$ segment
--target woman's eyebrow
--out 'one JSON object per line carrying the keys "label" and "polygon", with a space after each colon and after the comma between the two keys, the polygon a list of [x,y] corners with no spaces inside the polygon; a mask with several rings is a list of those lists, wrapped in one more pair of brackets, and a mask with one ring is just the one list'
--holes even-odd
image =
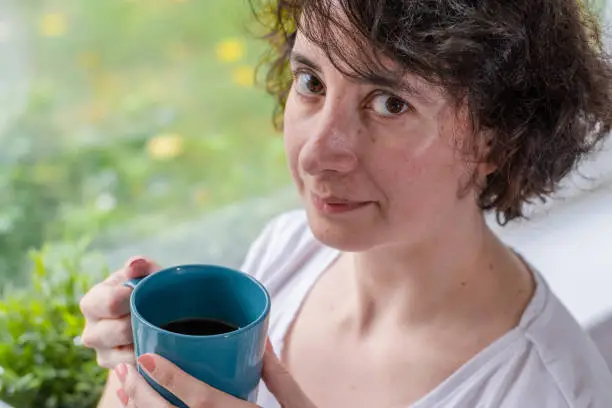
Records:
{"label": "woman's eyebrow", "polygon": [[321,68],[318,64],[314,62],[304,55],[296,51],[292,51],[290,55],[290,62],[299,64],[304,65],[309,67],[315,71],[322,73],[322,69]]}

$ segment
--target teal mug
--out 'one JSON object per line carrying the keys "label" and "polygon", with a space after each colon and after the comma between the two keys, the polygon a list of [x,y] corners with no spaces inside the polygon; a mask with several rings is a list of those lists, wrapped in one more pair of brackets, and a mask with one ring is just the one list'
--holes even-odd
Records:
{"label": "teal mug", "polygon": [[[260,379],[269,321],[270,296],[261,283],[247,274],[228,268],[210,265],[185,265],[169,268],[143,278],[130,280],[124,284],[134,288],[130,298],[131,317],[136,358],[148,353],[157,354],[169,360],[190,375],[211,386],[236,397],[251,402],[255,402]],[[139,368],[140,372],[152,387],[171,403],[180,408],[188,408],[180,399],[156,383]]]}

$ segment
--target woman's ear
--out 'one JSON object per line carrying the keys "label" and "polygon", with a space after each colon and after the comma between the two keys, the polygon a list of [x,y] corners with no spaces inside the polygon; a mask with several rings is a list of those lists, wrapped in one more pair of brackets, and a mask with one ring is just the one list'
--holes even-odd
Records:
{"label": "woman's ear", "polygon": [[498,167],[495,163],[491,162],[491,158],[490,155],[494,139],[494,132],[491,130],[482,130],[479,134],[476,141],[477,145],[476,147],[477,163],[478,161],[477,171],[482,178],[485,178],[496,171]]}

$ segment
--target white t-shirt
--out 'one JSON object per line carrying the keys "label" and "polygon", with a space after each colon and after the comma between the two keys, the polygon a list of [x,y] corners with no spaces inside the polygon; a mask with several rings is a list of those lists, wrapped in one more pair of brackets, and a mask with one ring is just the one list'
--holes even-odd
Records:
{"label": "white t-shirt", "polygon": [[[427,395],[407,408],[612,408],[612,375],[593,342],[552,292],[542,277],[536,273],[536,291],[518,325],[475,356]],[[317,241],[309,229],[304,211],[293,211],[281,215],[269,223],[250,249],[243,266],[244,271],[253,275],[267,287],[272,298],[272,307],[270,319],[270,337],[277,354],[282,352],[285,335],[308,292],[318,278],[338,256],[340,252]],[[264,408],[279,408],[279,404],[262,383],[257,404]]]}

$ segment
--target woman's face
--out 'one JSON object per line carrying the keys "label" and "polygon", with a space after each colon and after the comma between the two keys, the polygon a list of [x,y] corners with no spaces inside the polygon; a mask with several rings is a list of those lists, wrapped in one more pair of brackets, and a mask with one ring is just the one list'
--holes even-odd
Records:
{"label": "woman's face", "polygon": [[435,237],[446,229],[460,226],[463,219],[473,219],[479,213],[474,194],[458,194],[477,168],[458,153],[458,147],[472,136],[465,115],[457,112],[439,89],[416,77],[406,77],[406,89],[392,89],[376,84],[355,81],[339,72],[322,51],[298,33],[291,60],[294,79],[285,110],[284,131],[286,150],[293,177],[304,202],[310,225],[316,237],[328,245],[346,251],[361,251],[385,245],[413,244]]}

